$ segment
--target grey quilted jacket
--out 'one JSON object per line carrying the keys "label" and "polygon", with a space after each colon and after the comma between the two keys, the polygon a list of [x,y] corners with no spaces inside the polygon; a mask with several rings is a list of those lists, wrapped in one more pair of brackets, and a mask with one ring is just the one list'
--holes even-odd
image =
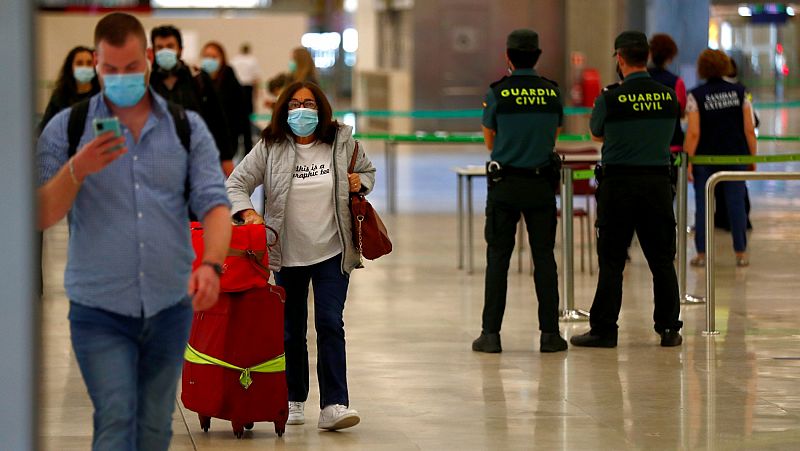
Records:
{"label": "grey quilted jacket", "polygon": [[[253,207],[250,196],[257,186],[264,184],[265,212],[264,218],[266,225],[278,232],[279,238],[278,243],[269,251],[270,269],[277,272],[282,268],[281,259],[282,255],[280,245],[284,237],[284,221],[285,207],[295,166],[296,157],[294,140],[290,136],[285,142],[265,146],[263,139],[259,141],[249,154],[236,167],[226,182],[227,192],[231,202],[233,214]],[[347,175],[348,166],[355,147],[355,142],[352,136],[352,126],[340,125],[332,147],[334,152],[333,165],[335,211],[339,237],[344,251],[342,261],[342,272],[348,274],[360,264],[360,257],[353,243],[351,231],[351,215],[349,209],[349,187]],[[376,171],[366,154],[362,143],[359,143],[359,154],[356,161],[354,172],[359,174],[362,185],[362,192],[369,193],[374,185]]]}

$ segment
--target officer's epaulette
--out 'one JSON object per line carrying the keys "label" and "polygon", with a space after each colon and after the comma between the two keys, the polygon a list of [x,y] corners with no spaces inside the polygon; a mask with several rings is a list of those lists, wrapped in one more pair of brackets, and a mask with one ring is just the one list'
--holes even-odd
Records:
{"label": "officer's epaulette", "polygon": [[613,83],[603,88],[603,92],[607,92],[615,89],[621,86],[621,82],[615,82],[617,83]]}
{"label": "officer's epaulette", "polygon": [[553,80],[551,80],[545,77],[541,76],[538,76],[542,79],[553,84],[556,88],[557,87],[559,86],[557,82]]}
{"label": "officer's epaulette", "polygon": [[508,78],[508,76],[505,76],[500,79],[490,84],[490,87],[493,87],[497,85],[502,82]]}

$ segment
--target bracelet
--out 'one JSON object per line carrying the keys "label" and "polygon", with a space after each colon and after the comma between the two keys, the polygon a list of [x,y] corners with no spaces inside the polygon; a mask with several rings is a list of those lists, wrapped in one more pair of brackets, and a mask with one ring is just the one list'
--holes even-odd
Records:
{"label": "bracelet", "polygon": [[224,272],[224,266],[221,264],[208,261],[204,261],[200,264],[203,266],[207,266],[211,267],[218,276],[222,276]]}
{"label": "bracelet", "polygon": [[69,158],[68,163],[69,173],[75,185],[80,186],[81,182],[76,178],[73,162],[73,158]]}

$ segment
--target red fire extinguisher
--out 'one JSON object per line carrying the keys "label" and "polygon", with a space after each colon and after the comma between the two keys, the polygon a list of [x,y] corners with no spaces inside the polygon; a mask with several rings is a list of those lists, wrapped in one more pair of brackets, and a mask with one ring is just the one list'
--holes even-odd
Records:
{"label": "red fire extinguisher", "polygon": [[582,71],[580,83],[581,99],[581,105],[587,107],[592,107],[596,98],[601,92],[600,76],[598,70],[593,68],[587,68]]}

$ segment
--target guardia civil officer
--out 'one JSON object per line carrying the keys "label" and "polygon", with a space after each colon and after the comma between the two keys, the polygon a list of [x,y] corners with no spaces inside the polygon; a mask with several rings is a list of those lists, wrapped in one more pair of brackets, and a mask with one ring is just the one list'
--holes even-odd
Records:
{"label": "guardia civil officer", "polygon": [[492,84],[485,97],[482,126],[487,147],[491,152],[491,160],[487,165],[488,187],[485,233],[487,244],[487,265],[485,283],[485,299],[482,322],[482,333],[472,344],[473,351],[496,353],[501,351],[500,330],[506,303],[507,277],[510,260],[515,244],[516,229],[520,216],[524,217],[533,258],[535,287],[539,305],[538,314],[541,333],[540,350],[544,352],[566,351],[568,343],[559,335],[558,318],[558,283],[556,262],[553,254],[557,224],[555,194],[561,162],[553,151],[563,118],[563,109],[557,84],[538,75],[533,68],[541,55],[537,33],[528,29],[520,29],[512,32],[507,39],[506,57],[510,75]]}
{"label": "guardia civil officer", "polygon": [[615,39],[615,57],[624,78],[618,87],[607,90],[596,99],[590,122],[593,139],[603,142],[601,165],[598,169],[597,214],[599,273],[598,285],[590,313],[591,331],[570,339],[572,345],[613,348],[617,345],[617,322],[621,306],[623,277],[627,249],[635,231],[653,276],[655,309],[654,313],[655,331],[661,335],[661,346],[677,346],[682,343],[678,284],[673,262],[676,250],[676,236],[669,171],[670,145],[679,111],[679,105],[675,91],[652,79],[646,69],[649,47],[645,33],[626,30]]}

